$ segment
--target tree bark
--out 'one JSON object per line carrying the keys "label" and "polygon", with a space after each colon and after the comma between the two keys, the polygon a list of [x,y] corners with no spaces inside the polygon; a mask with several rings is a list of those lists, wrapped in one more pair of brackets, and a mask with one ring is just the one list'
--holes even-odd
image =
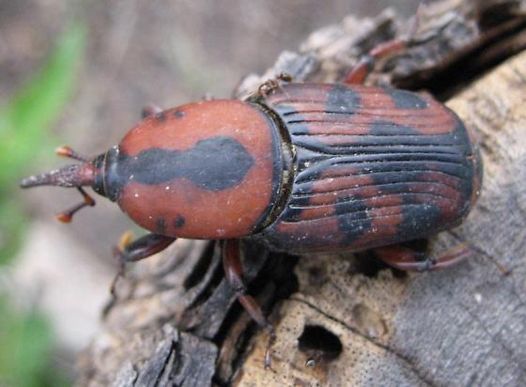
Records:
{"label": "tree bark", "polygon": [[[456,112],[479,138],[485,168],[482,195],[468,219],[459,227],[430,239],[430,254],[438,255],[461,242],[469,245],[473,256],[451,269],[427,273],[403,273],[386,267],[365,254],[349,254],[293,257],[269,252],[251,242],[243,243],[244,263],[250,291],[268,312],[278,335],[272,347],[272,370],[262,369],[268,333],[259,330],[235,300],[235,296],[223,277],[219,248],[207,241],[179,241],[166,253],[133,265],[117,288],[117,301],[108,306],[100,334],[78,358],[78,385],[152,386],[157,385],[205,386],[210,385],[522,385],[526,385],[526,127],[526,52],[520,53],[526,45],[526,1],[514,0],[469,1],[439,0],[420,6],[418,26],[405,53],[381,62],[366,82],[430,91]],[[297,81],[339,82],[352,64],[377,43],[407,33],[410,28],[397,28],[401,23],[390,10],[373,19],[346,18],[340,24],[320,29],[306,39],[298,53],[284,52],[264,76],[248,75],[233,93],[237,98],[254,91],[261,82],[285,71]]]}

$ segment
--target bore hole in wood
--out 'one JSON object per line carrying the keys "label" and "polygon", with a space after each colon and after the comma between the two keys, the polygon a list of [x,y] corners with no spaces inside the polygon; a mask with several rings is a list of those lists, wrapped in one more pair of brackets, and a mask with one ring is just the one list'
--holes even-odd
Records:
{"label": "bore hole in wood", "polygon": [[319,325],[306,325],[302,333],[298,339],[298,344],[299,350],[305,353],[309,358],[329,361],[337,358],[341,354],[343,347],[341,342],[337,335],[336,335],[324,327]]}

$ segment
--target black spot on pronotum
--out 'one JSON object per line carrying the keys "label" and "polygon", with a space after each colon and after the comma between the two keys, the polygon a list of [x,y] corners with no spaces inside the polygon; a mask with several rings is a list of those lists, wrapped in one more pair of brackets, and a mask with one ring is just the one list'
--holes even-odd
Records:
{"label": "black spot on pronotum", "polygon": [[172,114],[177,118],[183,118],[185,116],[185,112],[181,110],[177,110]]}
{"label": "black spot on pronotum", "polygon": [[[465,167],[464,168],[464,178],[459,183],[459,188],[460,192],[463,196],[463,199],[467,204],[472,195],[474,180],[482,181],[482,164],[479,153],[474,145],[472,144],[468,134],[468,130],[463,123],[454,112],[450,112],[455,116],[455,128],[451,136],[456,140],[458,150],[463,154]],[[463,211],[468,211],[469,207],[467,205]]]}
{"label": "black spot on pronotum", "polygon": [[181,215],[177,215],[173,222],[174,227],[176,228],[180,228],[184,226],[186,221],[184,217]]}
{"label": "black spot on pronotum", "polygon": [[242,182],[249,170],[254,165],[254,160],[242,144],[230,137],[224,136],[216,136],[197,142],[194,147],[184,151],[155,148],[151,148],[141,152],[136,156],[130,156],[120,153],[116,175],[120,184],[126,184],[132,174],[134,182],[150,185],[160,184],[178,178],[185,178],[204,190],[218,191],[234,187]]}
{"label": "black spot on pronotum", "polygon": [[341,342],[337,335],[334,334],[324,327],[319,325],[306,325],[302,333],[298,339],[298,348],[308,356],[312,358],[319,358],[328,361],[338,358],[342,351],[343,347]]}
{"label": "black spot on pronotum", "polygon": [[396,89],[390,88],[384,88],[385,92],[391,97],[396,107],[402,109],[424,109],[428,107],[428,104],[422,97],[415,93],[403,90]]}
{"label": "black spot on pronotum", "polygon": [[166,223],[164,218],[162,217],[160,217],[156,219],[155,224],[155,229],[157,234],[164,234],[166,231]]}

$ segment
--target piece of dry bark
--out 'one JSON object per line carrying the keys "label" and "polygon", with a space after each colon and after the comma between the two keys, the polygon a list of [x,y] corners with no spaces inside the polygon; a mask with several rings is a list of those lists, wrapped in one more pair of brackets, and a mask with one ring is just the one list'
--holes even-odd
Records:
{"label": "piece of dry bark", "polygon": [[[526,308],[523,303],[525,291],[526,219],[526,113],[523,108],[526,95],[526,53],[520,54],[494,69],[495,64],[522,50],[526,44],[526,2],[517,0],[467,1],[441,0],[421,7],[419,26],[406,53],[381,63],[368,82],[431,90],[442,98],[455,95],[448,103],[480,137],[485,169],[482,196],[466,222],[460,227],[431,239],[431,253],[438,254],[462,241],[471,245],[474,256],[454,268],[434,273],[408,274],[389,269],[362,253],[293,258],[282,254],[273,254],[250,242],[243,244],[249,289],[270,313],[277,330],[277,339],[273,347],[273,371],[263,370],[263,359],[267,338],[240,308],[224,279],[218,248],[209,242],[178,241],[169,252],[132,266],[126,279],[119,284],[117,302],[109,307],[102,332],[80,357],[78,385],[240,385],[525,385],[526,381]],[[237,97],[253,91],[262,81],[282,72],[290,73],[296,81],[339,81],[357,58],[380,41],[405,34],[391,10],[372,20],[358,20],[350,15],[340,24],[316,31],[304,42],[299,53],[283,53],[264,76],[248,75],[234,92]],[[489,73],[476,81],[484,70]]]}

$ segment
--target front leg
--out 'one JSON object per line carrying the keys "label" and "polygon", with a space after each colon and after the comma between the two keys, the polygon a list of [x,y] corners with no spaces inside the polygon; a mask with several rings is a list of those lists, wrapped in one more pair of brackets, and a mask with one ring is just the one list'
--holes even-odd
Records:
{"label": "front leg", "polygon": [[118,260],[119,266],[119,270],[112,282],[110,289],[111,294],[115,297],[115,289],[119,278],[123,276],[126,263],[138,261],[149,257],[165,249],[177,239],[175,238],[157,234],[150,233],[135,240],[130,242],[126,241],[120,243],[120,246],[114,248],[113,253]]}
{"label": "front leg", "polygon": [[176,240],[176,238],[152,233],[150,233],[129,243],[124,243],[124,246],[115,247],[114,251],[115,255],[123,262],[133,262],[147,258],[163,250]]}
{"label": "front leg", "polygon": [[424,252],[400,245],[393,245],[377,248],[372,250],[375,256],[380,259],[388,265],[401,270],[410,271],[425,271],[448,267],[455,264],[471,255],[472,251],[464,244],[460,244],[447,251],[442,255],[436,258],[429,256]]}
{"label": "front leg", "polygon": [[270,324],[263,314],[261,307],[253,297],[247,294],[247,290],[243,280],[243,270],[241,262],[239,242],[236,238],[224,241],[223,250],[223,263],[226,279],[235,292],[238,300],[251,317],[261,327],[269,330],[269,339],[265,355],[264,363],[265,369],[270,368],[271,362],[270,349],[275,339],[274,327]]}

